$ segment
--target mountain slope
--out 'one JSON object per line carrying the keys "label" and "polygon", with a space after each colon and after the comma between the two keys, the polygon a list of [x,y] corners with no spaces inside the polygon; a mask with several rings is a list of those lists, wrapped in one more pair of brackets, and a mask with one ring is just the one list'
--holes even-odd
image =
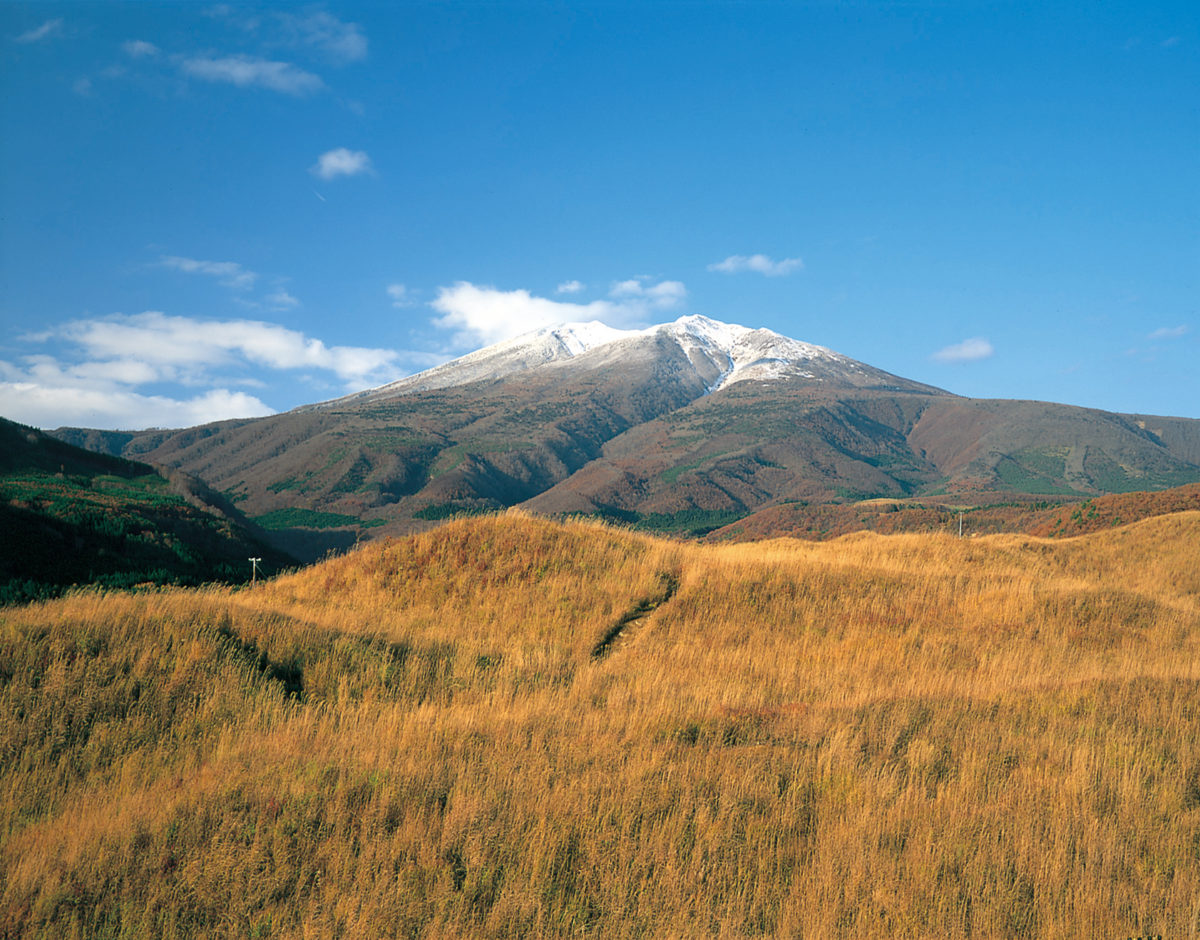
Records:
{"label": "mountain slope", "polygon": [[1200,482],[1165,490],[1108,494],[1081,501],[1075,496],[1046,499],[1018,498],[996,504],[969,505],[947,498],[878,499],[838,503],[797,501],[767,506],[727,524],[713,524],[713,520],[699,519],[692,532],[714,542],[753,541],[784,537],[820,541],[837,538],[852,532],[871,531],[883,534],[939,532],[973,538],[986,534],[1019,533],[1042,537],[1061,538],[1101,532],[1156,516],[1200,510]]}
{"label": "mountain slope", "polygon": [[371,535],[409,531],[450,514],[519,505],[545,513],[597,513],[628,520],[652,518],[672,530],[674,520],[726,522],[764,507],[794,500],[825,502],[866,498],[950,495],[979,502],[1029,494],[1083,498],[1105,492],[1163,488],[1200,480],[1200,421],[1125,415],[1039,402],[970,400],[888,373],[822,347],[701,317],[688,317],[644,330],[614,330],[594,322],[535,331],[381,388],[265,418],[227,422],[170,432],[55,432],[64,438],[186,470],[238,501],[239,509],[266,522],[284,518],[309,535],[308,557]]}

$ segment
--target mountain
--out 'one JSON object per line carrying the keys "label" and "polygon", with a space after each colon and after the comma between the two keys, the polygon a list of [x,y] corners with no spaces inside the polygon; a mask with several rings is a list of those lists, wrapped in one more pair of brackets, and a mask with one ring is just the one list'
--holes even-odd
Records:
{"label": "mountain", "polygon": [[209,483],[307,557],[377,534],[410,531],[450,515],[520,505],[536,512],[597,514],[668,531],[702,532],[772,506],[793,502],[842,503],[876,497],[995,502],[1033,496],[1076,500],[1103,493],[1162,489],[1200,480],[1200,420],[1119,414],[1052,403],[971,399],[900,377],[835,352],[773,333],[692,316],[644,330],[616,330],[594,322],[534,331],[377,389],[264,418],[229,421],[174,431],[112,432],[60,429],[55,436],[89,447],[185,470]]}
{"label": "mountain", "polygon": [[494,345],[410,377],[362,393],[310,407],[340,406],[353,402],[386,400],[402,394],[495,380],[539,369],[561,369],[566,365],[572,371],[621,362],[622,357],[642,355],[647,348],[659,354],[664,344],[678,349],[707,394],[743,381],[793,378],[853,387],[879,387],[928,392],[941,391],[878,370],[821,346],[796,341],[766,329],[752,329],[693,315],[643,330],[618,330],[597,321],[541,329]]}
{"label": "mountain", "polygon": [[264,532],[246,520],[228,501],[198,480],[176,470],[164,474],[147,465],[74,447],[31,428],[0,419],[0,564],[0,605],[51,596],[76,583],[123,587],[141,583],[196,584],[213,581],[240,583],[250,577],[249,557],[260,557],[263,573],[274,573],[297,562],[267,544]]}

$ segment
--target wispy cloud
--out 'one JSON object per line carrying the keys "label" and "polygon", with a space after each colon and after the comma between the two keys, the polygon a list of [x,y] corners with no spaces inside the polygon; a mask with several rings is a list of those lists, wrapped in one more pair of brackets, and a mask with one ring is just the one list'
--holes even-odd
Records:
{"label": "wispy cloud", "polygon": [[72,88],[73,92],[82,97],[90,97],[93,92],[93,84],[91,79],[85,76],[78,79],[73,83]]}
{"label": "wispy cloud", "polygon": [[615,283],[610,291],[610,297],[623,298],[644,302],[655,308],[668,309],[680,305],[686,297],[686,288],[680,281],[663,281],[656,284],[646,284],[647,278],[635,278]]}
{"label": "wispy cloud", "polygon": [[931,358],[937,361],[946,362],[965,362],[982,360],[991,357],[995,351],[993,345],[985,338],[976,337],[964,340],[960,343],[947,346],[933,353]]}
{"label": "wispy cloud", "polygon": [[294,308],[300,305],[301,301],[289,293],[285,290],[281,289],[266,296],[265,300],[268,305],[277,311]]}
{"label": "wispy cloud", "polygon": [[250,289],[258,277],[257,273],[246,269],[240,263],[225,261],[209,261],[177,256],[164,256],[160,262],[162,266],[187,273],[196,273],[214,277],[224,286],[239,289]]}
{"label": "wispy cloud", "polygon": [[152,58],[157,57],[160,52],[159,48],[152,43],[142,40],[130,40],[123,43],[121,47],[123,52],[128,56],[135,59]]}
{"label": "wispy cloud", "polygon": [[392,299],[392,306],[396,308],[401,308],[411,306],[414,302],[410,297],[407,287],[403,284],[399,283],[394,283],[387,286],[386,291],[387,295]]}
{"label": "wispy cloud", "polygon": [[236,55],[219,58],[205,57],[184,58],[179,65],[185,74],[205,81],[230,84],[241,87],[259,87],[294,96],[300,96],[318,91],[324,87],[324,83],[320,77],[288,62],[276,61],[245,55]]}
{"label": "wispy cloud", "polygon": [[601,321],[615,327],[645,325],[651,316],[664,309],[680,305],[687,294],[684,285],[676,281],[665,281],[655,284],[647,283],[643,278],[617,282],[610,293],[610,298],[583,304],[538,297],[523,289],[508,291],[461,281],[450,287],[441,287],[431,306],[441,314],[432,321],[437,328],[455,331],[451,342],[462,348],[491,344],[536,329],[571,322]]}
{"label": "wispy cloud", "polygon": [[352,151],[346,148],[336,148],[320,155],[316,164],[309,171],[323,180],[329,180],[342,176],[353,176],[373,172],[371,161],[367,153],[363,151]]}
{"label": "wispy cloud", "polygon": [[35,43],[61,34],[64,22],[62,18],[55,18],[46,21],[40,25],[16,36],[13,41],[24,44]]}
{"label": "wispy cloud", "polygon": [[1152,340],[1171,339],[1182,337],[1189,332],[1189,328],[1185,324],[1173,327],[1161,327],[1148,334],[1148,338]]}
{"label": "wispy cloud", "polygon": [[556,288],[556,293],[561,294],[573,294],[578,293],[584,290],[586,285],[578,280],[573,279],[559,284]]}
{"label": "wispy cloud", "polygon": [[720,262],[709,264],[706,268],[711,271],[729,274],[748,272],[759,273],[769,277],[785,276],[803,268],[802,258],[786,258],[776,261],[764,254],[747,255],[732,255]]}
{"label": "wispy cloud", "polygon": [[302,15],[279,13],[277,17],[285,44],[295,47],[307,47],[317,51],[334,64],[341,65],[366,59],[368,52],[368,42],[362,27],[357,23],[344,22],[324,11],[315,11]]}
{"label": "wispy cloud", "polygon": [[243,7],[229,4],[218,4],[208,8],[204,13],[211,19],[219,20],[249,36],[255,36],[266,48],[283,47],[315,54],[331,64],[340,66],[365,59],[368,53],[368,41],[363,29],[358,23],[346,22],[327,12],[311,8],[301,14],[279,11],[267,14],[247,13]]}

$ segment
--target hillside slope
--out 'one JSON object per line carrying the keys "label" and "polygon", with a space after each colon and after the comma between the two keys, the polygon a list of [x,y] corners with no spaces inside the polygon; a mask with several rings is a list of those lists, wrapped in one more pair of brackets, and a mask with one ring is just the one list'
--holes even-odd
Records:
{"label": "hillside slope", "polygon": [[1029,499],[978,505],[927,499],[875,499],[835,504],[798,501],[768,507],[725,525],[705,527],[699,534],[714,542],[759,540],[786,537],[821,541],[864,530],[888,534],[911,532],[936,532],[973,537],[983,534],[1021,533],[1044,537],[1061,538],[1109,530],[1114,527],[1162,515],[1200,509],[1200,484],[1190,484],[1161,491],[1112,494],[1085,499]]}
{"label": "hillside slope", "polygon": [[198,481],[178,472],[166,477],[148,465],[75,448],[32,429],[0,419],[0,561],[0,604],[51,596],[74,584],[126,587],[136,584],[197,584],[207,581],[242,582],[250,576],[249,557],[261,557],[263,571],[274,573],[296,561],[265,543],[265,534],[246,522],[233,506]]}
{"label": "hillside slope", "polygon": [[1010,937],[1187,936],[1195,930],[1200,814],[1200,568],[1200,512],[1182,512],[1076,539],[857,535],[831,543],[773,542],[721,547],[665,542],[584,523],[565,525],[519,516],[462,521],[400,541],[381,542],[251,590],[78,597],[0,614],[0,935],[209,936],[702,936]]}

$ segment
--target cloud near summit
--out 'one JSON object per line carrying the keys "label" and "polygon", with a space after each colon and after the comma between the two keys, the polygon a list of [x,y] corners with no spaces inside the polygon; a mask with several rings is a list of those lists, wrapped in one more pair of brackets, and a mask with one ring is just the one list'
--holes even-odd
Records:
{"label": "cloud near summit", "polygon": [[450,287],[441,287],[431,306],[441,315],[434,318],[434,326],[454,332],[452,343],[461,348],[476,348],[498,342],[533,330],[570,322],[600,321],[617,328],[646,325],[652,313],[677,307],[683,304],[687,293],[684,285],[676,280],[650,283],[644,277],[619,282],[612,287],[607,298],[584,303],[565,302],[536,296],[523,289],[506,291],[461,280]]}

